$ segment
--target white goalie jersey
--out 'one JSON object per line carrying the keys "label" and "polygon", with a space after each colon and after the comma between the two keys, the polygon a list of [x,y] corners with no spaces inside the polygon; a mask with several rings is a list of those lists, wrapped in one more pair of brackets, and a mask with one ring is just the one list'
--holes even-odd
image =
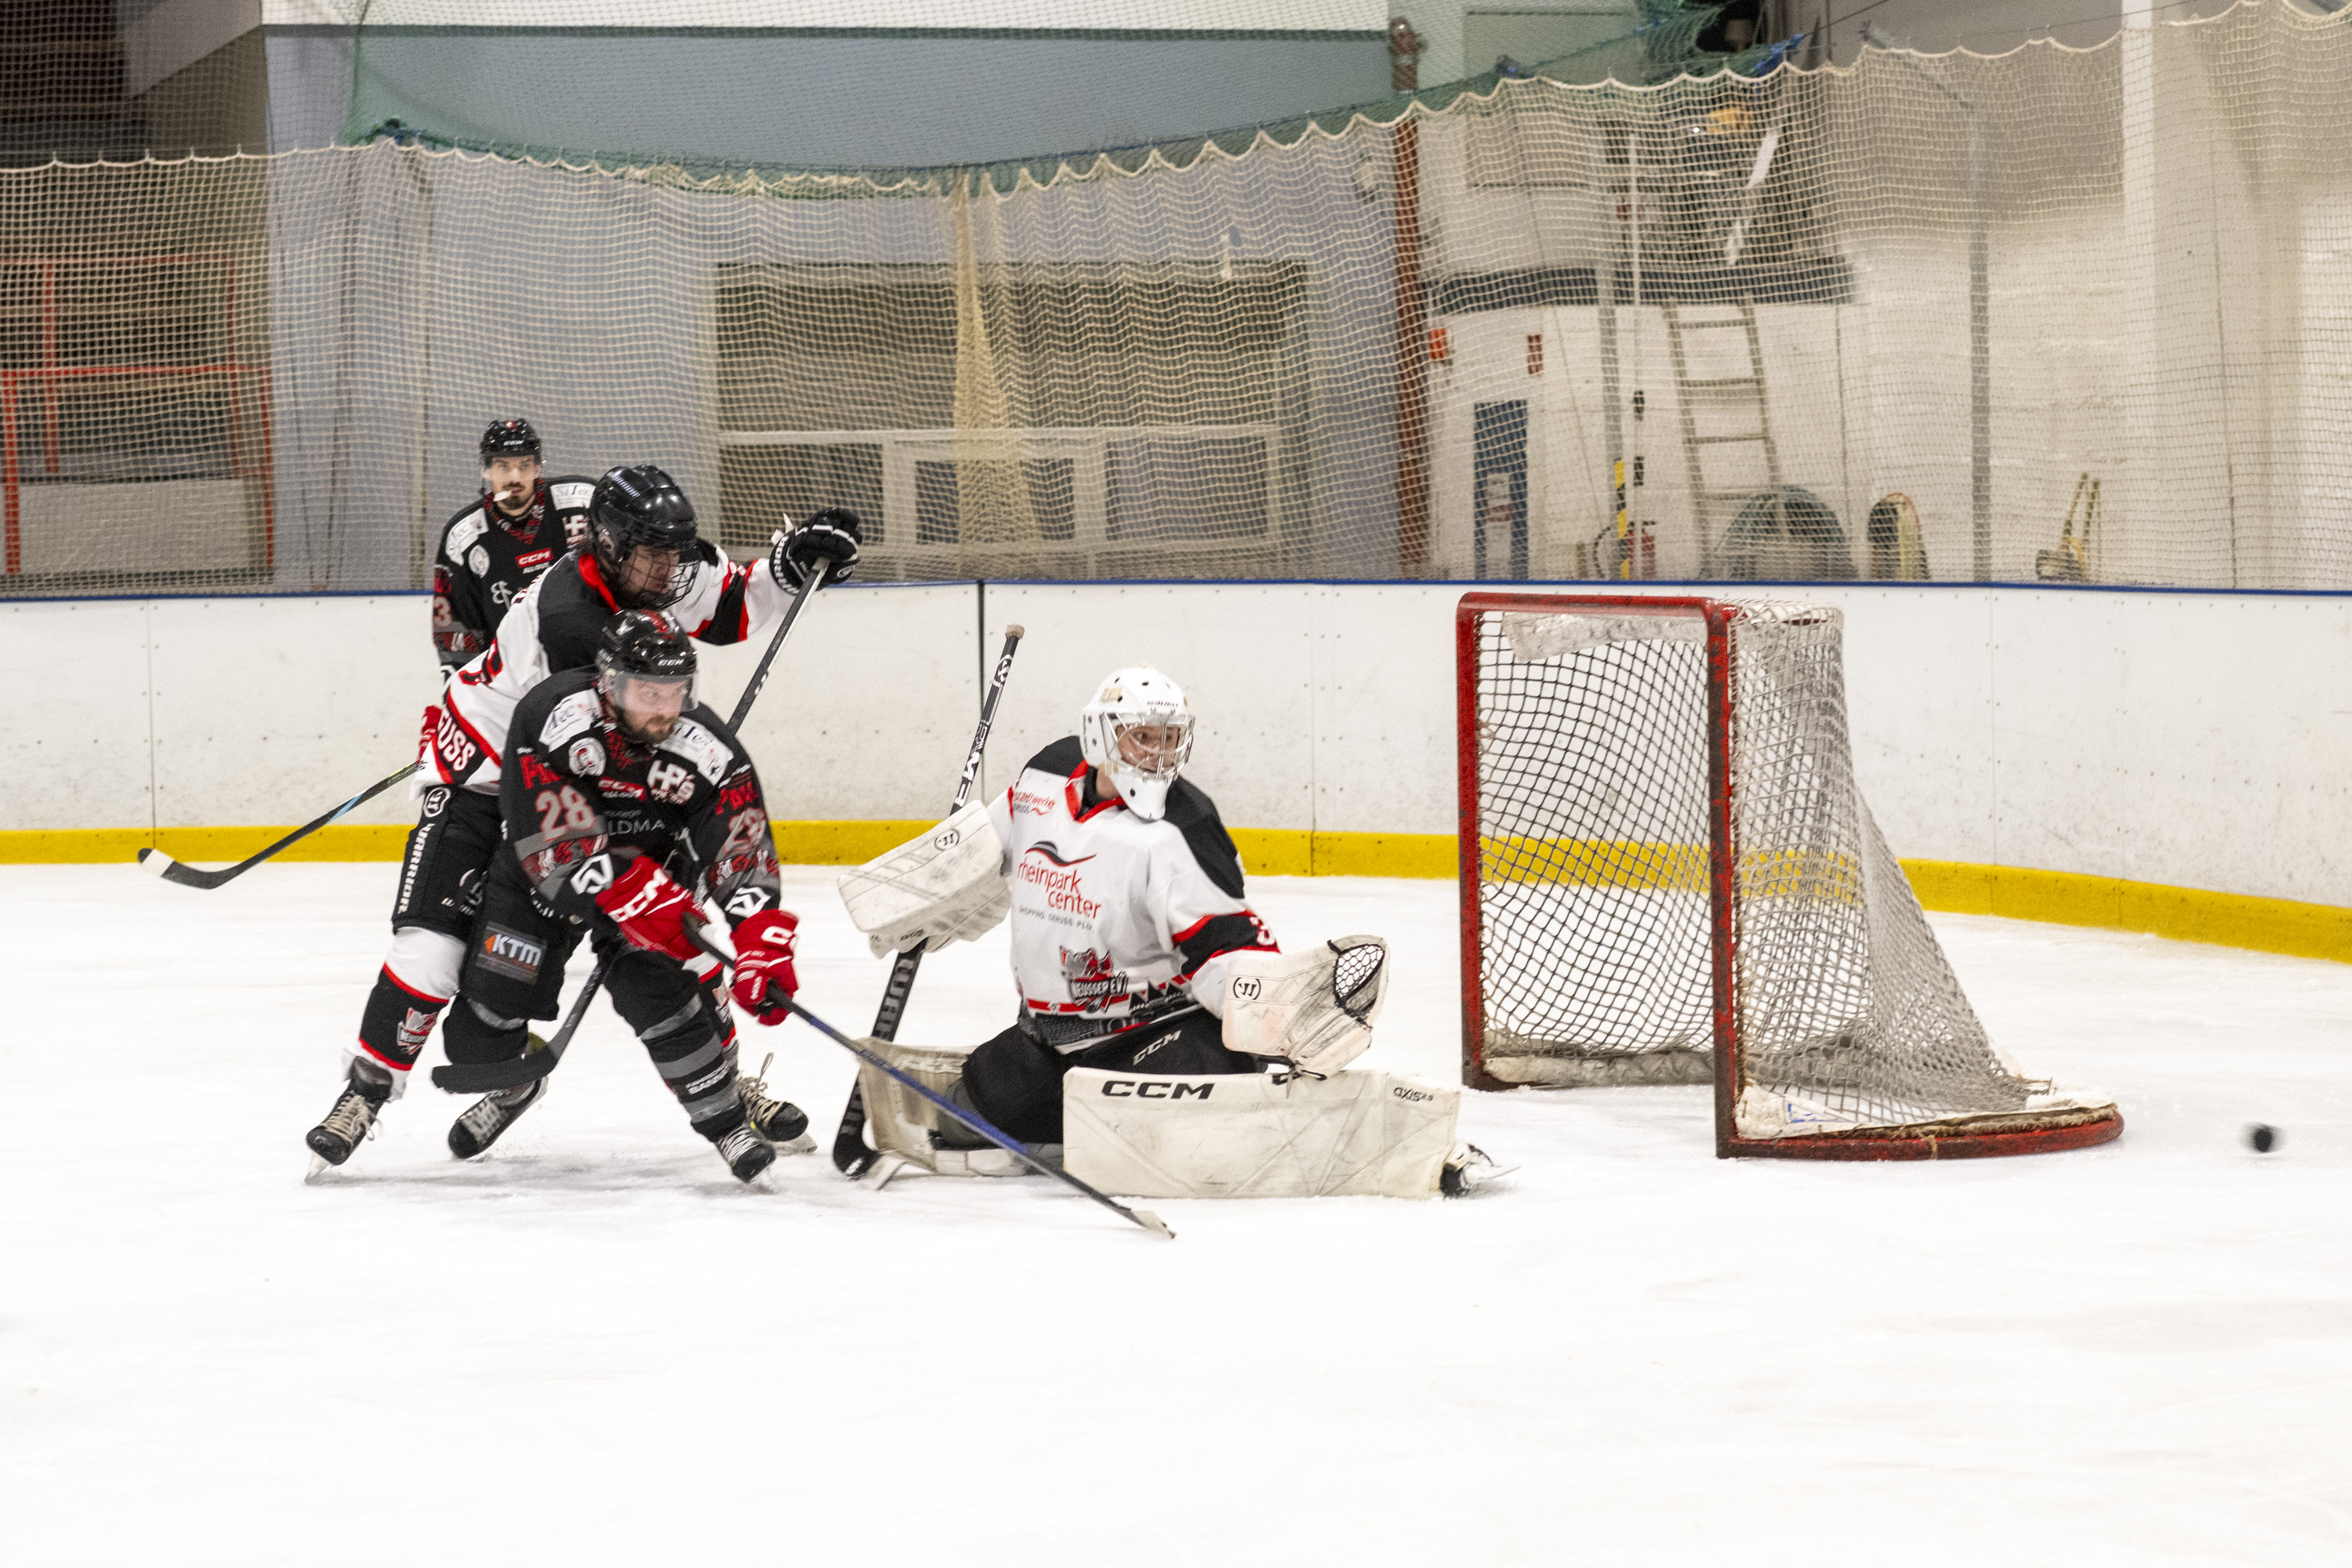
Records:
{"label": "white goalie jersey", "polygon": [[1113,795],[1088,806],[1083,796],[1087,768],[1075,736],[1045,748],[990,808],[1009,881],[1013,968],[1024,1006],[1045,1023],[1046,1037],[1070,1050],[1115,1029],[1129,1014],[1181,1005],[1187,997],[1223,1016],[1231,960],[1236,953],[1277,952],[1276,941],[1245,903],[1240,858],[1206,795],[1181,779],[1171,794],[1163,819],[1146,822]]}

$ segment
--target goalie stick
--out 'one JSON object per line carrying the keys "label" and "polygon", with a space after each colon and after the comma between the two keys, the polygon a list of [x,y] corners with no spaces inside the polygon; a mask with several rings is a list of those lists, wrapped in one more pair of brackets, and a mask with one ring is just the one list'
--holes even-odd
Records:
{"label": "goalie stick", "polygon": [[336,807],[234,866],[213,871],[203,871],[179,862],[158,847],[141,847],[136,858],[142,868],[175,884],[207,890],[215,889],[275,856],[299,840],[327,826],[418,771],[420,763],[413,763],[371,785]]}
{"label": "goalie stick", "polygon": [[[982,702],[980,718],[949,815],[963,808],[977,780],[997,705],[1024,627],[1015,623],[1005,627],[1003,645]],[[879,1157],[879,1152],[866,1142],[863,1131],[866,1118],[860,1083],[854,1081],[831,1153],[835,1168],[852,1180],[863,1177]],[[871,1037],[887,1041],[894,1040],[925,949],[920,943],[896,956]]]}
{"label": "goalie stick", "polygon": [[[555,1036],[541,1048],[528,1050],[524,1056],[508,1061],[467,1064],[447,1063],[432,1068],[431,1079],[436,1087],[454,1094],[483,1094],[521,1087],[553,1072],[605,979],[606,964],[600,956]],[[762,689],[775,658],[803,606],[821,585],[822,574],[812,574],[795,595],[763,656],[730,714],[729,730],[738,731]]]}
{"label": "goalie stick", "polygon": [[[782,1005],[793,1015],[858,1058],[916,1093],[974,1133],[989,1140],[1038,1173],[1056,1179],[1146,1230],[1173,1240],[1175,1233],[1153,1212],[1122,1205],[1093,1186],[1033,1154],[1028,1149],[974,1111],[961,1107],[812,1013],[794,997],[785,995]],[[731,967],[734,956],[698,928],[688,927],[688,935],[709,955]]]}

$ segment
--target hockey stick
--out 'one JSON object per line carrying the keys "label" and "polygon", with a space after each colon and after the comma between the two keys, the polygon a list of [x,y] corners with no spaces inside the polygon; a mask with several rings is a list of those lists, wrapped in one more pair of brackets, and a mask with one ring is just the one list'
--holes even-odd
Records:
{"label": "hockey stick", "polygon": [[[1173,1239],[1175,1233],[1153,1212],[1123,1205],[1093,1186],[1036,1157],[1024,1146],[973,1111],[960,1106],[813,1014],[791,995],[783,997],[783,1006],[798,1017],[868,1064],[922,1097],[964,1127],[1007,1152],[1039,1174],[1052,1176],[1146,1230]],[[735,956],[698,929],[688,926],[688,936],[710,956],[731,966]]]}
{"label": "hockey stick", "polygon": [[418,771],[420,763],[413,763],[364,789],[342,804],[236,865],[215,871],[202,871],[179,862],[157,847],[141,847],[137,857],[140,866],[174,884],[208,890],[218,888],[339,818]]}
{"label": "hockey stick", "polygon": [[[1005,627],[1004,643],[983,700],[980,718],[949,815],[963,807],[978,777],[996,707],[1003,692],[1018,644],[1025,631],[1015,623]],[[879,1152],[864,1142],[866,1113],[860,1083],[854,1082],[833,1146],[832,1158],[836,1169],[852,1179],[863,1177],[879,1157]],[[871,1035],[886,1041],[894,1040],[925,950],[921,943],[897,955]]]}
{"label": "hockey stick", "polygon": [[[584,1017],[589,1004],[602,988],[608,965],[600,956],[556,1035],[543,1047],[509,1060],[488,1063],[447,1063],[431,1069],[435,1086],[453,1094],[481,1094],[519,1088],[553,1072]],[[772,664],[804,605],[823,584],[817,577],[805,578],[730,714],[729,731],[738,731],[765,684]]]}

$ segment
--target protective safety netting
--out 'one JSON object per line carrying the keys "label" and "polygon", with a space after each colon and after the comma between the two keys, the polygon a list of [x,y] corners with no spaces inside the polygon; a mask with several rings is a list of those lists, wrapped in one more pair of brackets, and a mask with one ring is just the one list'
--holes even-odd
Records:
{"label": "protective safety netting", "polygon": [[1825,607],[1675,601],[1655,610],[1531,597],[1465,605],[1464,775],[1475,805],[1464,894],[1475,942],[1465,951],[1470,1080],[1562,1087],[1708,1081],[1727,1052],[1735,1079],[1721,1099],[1730,1137],[1760,1141],[1964,1130],[2020,1137],[2113,1120],[2113,1103],[2031,1079],[1990,1041],[1854,783],[1843,675],[1841,615]]}
{"label": "protective safety netting", "polygon": [[2352,78],[2352,23],[2268,0],[2207,22],[2138,29],[2089,51],[2035,45],[1997,58],[1866,50],[1856,67],[1582,87],[1531,77],[1236,133],[1054,160],[841,174],[628,159],[531,161],[393,137],[315,153],[0,172],[0,405],[8,595],[217,588],[411,589],[424,582],[435,526],[476,489],[475,437],[492,416],[528,415],[559,470],[651,459],[677,473],[729,549],[755,550],[786,515],[845,503],[871,519],[868,576],[1914,578],[2339,589],[2352,570],[2352,166],[2341,157],[2341,83]]}

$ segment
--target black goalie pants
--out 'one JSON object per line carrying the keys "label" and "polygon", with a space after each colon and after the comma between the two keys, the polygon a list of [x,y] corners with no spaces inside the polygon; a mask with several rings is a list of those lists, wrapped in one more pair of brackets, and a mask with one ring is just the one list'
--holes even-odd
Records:
{"label": "black goalie pants", "polygon": [[[520,1058],[528,1047],[528,1021],[558,1016],[564,965],[584,932],[536,899],[511,855],[494,859],[470,938],[458,994],[443,1026],[444,1046],[451,1062],[496,1062]],[[697,1131],[715,1141],[745,1121],[737,1088],[737,1042],[730,1012],[715,984],[707,986],[673,958],[634,947],[600,913],[588,934],[606,970],[605,989],[616,1012],[631,1026]]]}
{"label": "black goalie pants", "polygon": [[974,1109],[1005,1133],[1024,1143],[1060,1143],[1063,1139],[1062,1079],[1073,1068],[1208,1075],[1255,1072],[1259,1066],[1252,1057],[1226,1049],[1222,1041],[1222,1021],[1202,1008],[1156,1024],[1142,1026],[1066,1056],[1034,1038],[1017,1024],[975,1048],[967,1058],[961,1081]]}

